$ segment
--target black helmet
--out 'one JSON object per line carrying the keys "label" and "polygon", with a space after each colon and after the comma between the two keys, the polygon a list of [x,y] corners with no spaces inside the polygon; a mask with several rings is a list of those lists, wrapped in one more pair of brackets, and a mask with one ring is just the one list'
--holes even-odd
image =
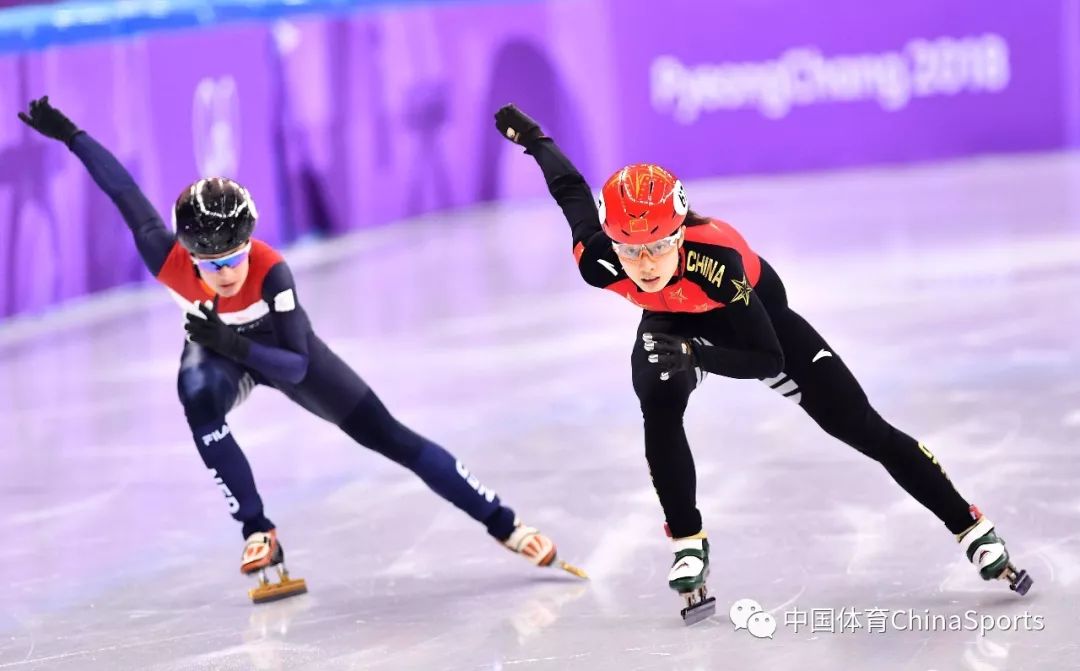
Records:
{"label": "black helmet", "polygon": [[176,200],[172,214],[173,228],[181,245],[191,253],[198,255],[217,255],[238,247],[248,241],[254,228],[258,215],[253,201],[245,188],[229,178],[211,178],[200,180],[187,187]]}

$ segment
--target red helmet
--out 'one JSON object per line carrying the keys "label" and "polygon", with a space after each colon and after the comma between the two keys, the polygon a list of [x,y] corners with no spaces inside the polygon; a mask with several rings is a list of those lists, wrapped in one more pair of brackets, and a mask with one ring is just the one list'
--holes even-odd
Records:
{"label": "red helmet", "polygon": [[684,222],[688,211],[688,202],[684,187],[676,177],[662,167],[651,164],[633,164],[625,167],[614,173],[604,184],[598,206],[600,221],[605,234],[617,243],[647,244],[674,234]]}

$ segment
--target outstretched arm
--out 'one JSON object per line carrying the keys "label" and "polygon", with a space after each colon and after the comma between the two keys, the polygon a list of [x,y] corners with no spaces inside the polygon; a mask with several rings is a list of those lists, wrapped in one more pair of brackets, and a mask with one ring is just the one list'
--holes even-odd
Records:
{"label": "outstretched arm", "polygon": [[97,184],[110,198],[118,208],[132,233],[138,250],[146,266],[154,276],[158,274],[175,242],[175,235],[165,227],[158,213],[150,203],[127,171],[112,154],[84,131],[76,136],[71,143],[71,149],[82,161]]}
{"label": "outstretched arm", "polygon": [[61,112],[49,104],[47,97],[31,102],[28,113],[19,112],[19,118],[44,136],[64,142],[81,160],[98,186],[106,193],[118,208],[132,233],[139,253],[148,268],[156,277],[174,245],[175,237],[164,225],[159,215],[143,194],[129,173],[112,154],[84,131],[80,130]]}
{"label": "outstretched arm", "polygon": [[579,244],[587,244],[595,235],[603,235],[600,224],[597,208],[590,189],[583,176],[550,138],[543,137],[530,144],[526,149],[526,153],[532,155],[543,172],[549,191],[562,210],[571,230],[575,247]]}
{"label": "outstretched arm", "polygon": [[549,191],[562,210],[572,232],[574,254],[583,278],[591,285],[603,288],[625,277],[608,238],[602,231],[598,211],[589,186],[582,175],[551,138],[544,136],[538,124],[513,105],[506,105],[496,113],[496,126],[504,136],[525,148],[526,152],[534,157],[543,172]]}

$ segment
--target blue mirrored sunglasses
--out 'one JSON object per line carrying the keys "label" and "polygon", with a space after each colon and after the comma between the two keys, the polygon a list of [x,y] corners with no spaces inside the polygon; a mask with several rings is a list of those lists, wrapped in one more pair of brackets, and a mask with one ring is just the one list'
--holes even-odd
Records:
{"label": "blue mirrored sunglasses", "polygon": [[201,271],[209,273],[215,273],[219,272],[225,268],[235,268],[239,266],[248,258],[252,244],[249,242],[240,249],[228,255],[221,257],[209,259],[196,257],[192,256],[192,260]]}

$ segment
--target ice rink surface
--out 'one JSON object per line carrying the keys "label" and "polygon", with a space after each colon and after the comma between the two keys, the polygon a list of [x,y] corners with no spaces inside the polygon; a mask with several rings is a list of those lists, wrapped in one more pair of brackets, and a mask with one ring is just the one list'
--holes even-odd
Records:
{"label": "ice rink surface", "polygon": [[[680,600],[665,586],[670,552],[644,461],[640,414],[630,385],[629,356],[639,312],[628,303],[579,281],[561,213],[547,199],[479,208],[293,249],[287,254],[315,329],[373,386],[394,413],[459,456],[529,522],[553,536],[563,556],[591,572],[590,583],[533,567],[493,543],[478,525],[431,494],[420,481],[264,387],[230,416],[230,425],[253,465],[269,516],[278,524],[293,575],[308,579],[309,595],[253,607],[238,569],[241,535],[191,442],[174,388],[182,335],[180,314],[162,288],[123,290],[38,319],[0,326],[0,568],[0,669],[401,669],[630,670],[765,669],[1058,670],[1080,668],[1080,299],[1080,154],[974,159],[937,165],[696,183],[688,191],[694,208],[732,222],[785,279],[791,303],[842,353],[882,415],[932,448],[961,492],[990,516],[1036,585],[1025,599],[979,579],[946,529],[898,489],[879,466],[822,433],[800,410],[758,383],[710,377],[692,399],[686,425],[698,464],[700,505],[713,546],[711,588],[719,607],[716,617],[688,629],[679,619]],[[727,607],[740,598],[756,599],[780,625],[771,640],[734,628]]]}

